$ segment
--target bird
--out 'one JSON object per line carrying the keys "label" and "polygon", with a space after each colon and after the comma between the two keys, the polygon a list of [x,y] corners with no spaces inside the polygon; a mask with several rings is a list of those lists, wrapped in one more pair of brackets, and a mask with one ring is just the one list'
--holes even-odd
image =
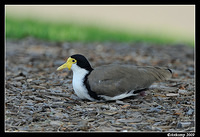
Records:
{"label": "bird", "polygon": [[93,69],[90,64],[86,57],[80,54],[75,54],[70,56],[64,64],[57,68],[57,71],[62,70],[66,68],[73,71],[73,76],[72,85],[75,93],[79,98],[83,100],[94,101],[109,101],[120,100],[132,96],[136,96],[141,92],[149,88],[154,82],[159,81],[166,80],[172,76],[172,70],[166,67],[148,66],[136,66],[128,64],[114,64],[104,65],[97,67]]}

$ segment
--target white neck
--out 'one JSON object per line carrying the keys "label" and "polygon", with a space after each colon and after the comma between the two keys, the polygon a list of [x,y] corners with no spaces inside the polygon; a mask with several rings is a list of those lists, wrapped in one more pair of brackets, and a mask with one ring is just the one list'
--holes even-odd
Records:
{"label": "white neck", "polygon": [[73,72],[73,80],[72,85],[73,83],[73,88],[77,96],[82,99],[86,99],[93,100],[88,94],[88,92],[84,84],[84,80],[85,76],[89,73],[89,71],[82,68],[81,68],[75,64],[73,64],[71,68]]}
{"label": "white neck", "polygon": [[73,81],[75,77],[78,81],[79,78],[79,80],[83,80],[85,76],[90,72],[84,69],[79,67],[78,65],[74,64],[73,64],[71,68],[73,72]]}

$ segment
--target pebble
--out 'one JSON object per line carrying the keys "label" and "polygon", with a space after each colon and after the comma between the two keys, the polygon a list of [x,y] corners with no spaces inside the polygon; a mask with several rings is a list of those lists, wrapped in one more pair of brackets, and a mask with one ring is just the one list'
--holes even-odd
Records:
{"label": "pebble", "polygon": [[61,90],[50,89],[49,91],[55,93],[61,93],[63,91]]}
{"label": "pebble", "polygon": [[178,96],[180,94],[173,93],[170,93],[166,94],[166,96],[173,97],[174,96]]}
{"label": "pebble", "polygon": [[149,108],[151,109],[146,111],[149,112],[160,112],[162,110],[158,108]]}
{"label": "pebble", "polygon": [[[75,43],[71,42],[63,43],[59,43],[40,41],[31,38],[15,41],[7,40],[6,52],[15,54],[6,54],[6,79],[5,104],[6,108],[5,113],[5,131],[16,131],[53,131],[51,132],[60,131],[70,132],[83,131],[89,131],[93,132],[97,131],[128,132],[138,131],[141,132],[145,131],[162,132],[194,131],[196,128],[194,123],[194,114],[195,98],[194,93],[195,89],[194,80],[194,69],[193,65],[194,59],[185,57],[185,51],[190,51],[190,58],[194,55],[193,49],[183,46],[172,46],[162,47],[140,43],[123,43],[113,42],[83,44],[79,42]],[[177,74],[168,80],[161,82],[156,82],[157,88],[151,89],[146,91],[146,96],[142,97],[141,96],[110,102],[94,102],[82,100],[74,94],[72,83],[72,71],[56,71],[57,67],[64,63],[66,58],[75,53],[85,54],[93,67],[112,63],[131,64],[142,66],[158,65],[159,66],[168,66]],[[21,55],[16,59],[16,55]],[[179,89],[182,84],[183,88]]]}
{"label": "pebble", "polygon": [[52,121],[51,120],[50,125],[55,126],[60,126],[64,123],[63,122],[59,121]]}
{"label": "pebble", "polygon": [[178,122],[177,127],[178,128],[185,128],[190,126],[191,122]]}
{"label": "pebble", "polygon": [[192,115],[194,111],[194,110],[190,108],[186,113],[188,115]]}
{"label": "pebble", "polygon": [[126,103],[120,100],[116,100],[116,103],[121,105],[125,105],[130,103]]}
{"label": "pebble", "polygon": [[43,82],[40,80],[33,80],[32,83],[36,85],[38,85]]}
{"label": "pebble", "polygon": [[29,85],[34,89],[47,89],[45,87],[41,86],[33,85]]}
{"label": "pebble", "polygon": [[161,122],[157,122],[152,125],[156,126],[161,125],[163,123]]}
{"label": "pebble", "polygon": [[119,112],[113,111],[103,111],[102,114],[105,114],[111,116],[118,113]]}
{"label": "pebble", "polygon": [[23,80],[26,78],[22,76],[18,76],[20,77],[15,77],[14,80],[18,81]]}
{"label": "pebble", "polygon": [[138,117],[140,118],[130,119],[118,119],[117,122],[126,123],[138,123],[142,121],[142,117]]}
{"label": "pebble", "polygon": [[69,97],[73,100],[80,100],[80,98],[73,94]]}
{"label": "pebble", "polygon": [[157,131],[163,132],[162,131],[162,129],[158,127],[153,127],[152,125],[152,130]]}
{"label": "pebble", "polygon": [[22,85],[22,83],[20,82],[12,82],[12,85],[16,87],[21,87]]}
{"label": "pebble", "polygon": [[27,79],[27,82],[29,82],[33,81],[33,79]]}
{"label": "pebble", "polygon": [[187,94],[187,90],[183,90],[179,89],[178,92],[180,94],[186,95]]}

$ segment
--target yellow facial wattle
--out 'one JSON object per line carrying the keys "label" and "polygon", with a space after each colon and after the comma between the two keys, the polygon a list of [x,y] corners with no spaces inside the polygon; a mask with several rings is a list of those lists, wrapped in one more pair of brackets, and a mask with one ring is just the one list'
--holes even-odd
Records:
{"label": "yellow facial wattle", "polygon": [[65,63],[59,67],[58,66],[57,70],[61,70],[65,68],[69,68],[67,69],[71,70],[72,64],[73,64],[77,62],[74,58],[69,57],[66,63]]}

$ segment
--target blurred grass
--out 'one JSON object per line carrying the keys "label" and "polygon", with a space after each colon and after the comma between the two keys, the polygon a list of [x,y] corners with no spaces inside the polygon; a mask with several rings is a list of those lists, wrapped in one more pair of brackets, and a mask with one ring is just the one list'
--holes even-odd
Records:
{"label": "blurred grass", "polygon": [[[108,41],[117,42],[141,42],[159,44],[176,44],[178,43],[176,39],[177,38],[162,35],[150,34],[147,33],[143,34],[138,32],[134,34],[135,33],[132,33],[120,30],[112,30],[112,29],[95,26],[78,24],[79,23],[65,23],[57,22],[55,23],[51,22],[47,22],[30,19],[18,19],[14,18],[6,17],[6,38],[17,39],[21,39],[25,37],[31,36],[40,39],[51,41],[55,41],[59,42],[66,41],[73,42],[77,41],[82,42],[104,42]],[[194,41],[182,41],[181,44],[184,44],[192,46],[194,45]]]}

